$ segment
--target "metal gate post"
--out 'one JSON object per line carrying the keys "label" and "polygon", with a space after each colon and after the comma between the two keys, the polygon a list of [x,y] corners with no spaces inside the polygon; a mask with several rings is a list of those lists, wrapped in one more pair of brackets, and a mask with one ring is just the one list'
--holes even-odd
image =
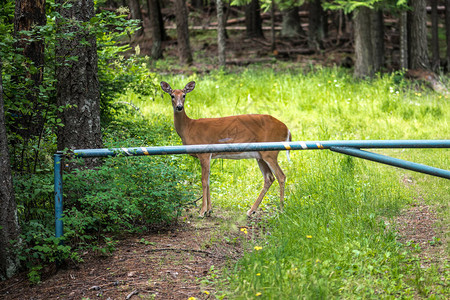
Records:
{"label": "metal gate post", "polygon": [[63,223],[62,219],[63,211],[63,198],[62,175],[62,167],[61,165],[63,156],[62,152],[57,152],[54,156],[54,182],[55,204],[55,235],[58,239],[63,236]]}

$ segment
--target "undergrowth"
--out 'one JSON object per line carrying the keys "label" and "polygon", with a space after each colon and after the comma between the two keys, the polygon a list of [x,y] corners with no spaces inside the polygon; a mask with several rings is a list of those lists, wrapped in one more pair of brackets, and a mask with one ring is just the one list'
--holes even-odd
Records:
{"label": "undergrowth", "polygon": [[[54,237],[54,198],[52,173],[37,174],[27,177],[16,178],[16,196],[18,200],[18,210],[21,217],[22,239],[26,246],[21,249],[19,255],[29,271],[30,282],[39,282],[41,271],[48,263],[67,260],[80,261],[82,257],[81,253],[86,252],[107,255],[115,249],[115,241],[118,236],[128,233],[142,232],[150,229],[154,226],[176,222],[179,214],[188,201],[192,201],[192,195],[185,181],[191,177],[190,173],[179,167],[180,157],[173,156],[149,157],[123,157],[107,158],[97,170],[79,168],[70,173],[63,173],[64,207],[64,236],[62,240]],[[119,114],[104,130],[104,143],[107,148],[137,146],[148,146],[162,144],[175,137],[169,129],[165,117],[155,115],[148,121],[139,116],[128,114]],[[81,166],[83,161],[77,159]]]}

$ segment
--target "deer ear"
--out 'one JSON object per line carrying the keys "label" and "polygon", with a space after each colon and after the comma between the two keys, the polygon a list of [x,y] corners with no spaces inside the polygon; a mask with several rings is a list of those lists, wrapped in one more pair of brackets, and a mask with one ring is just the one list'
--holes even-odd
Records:
{"label": "deer ear", "polygon": [[163,91],[170,94],[172,93],[172,88],[170,86],[167,82],[162,81],[160,84]]}
{"label": "deer ear", "polygon": [[195,87],[195,83],[196,82],[192,81],[188,83],[185,87],[183,91],[186,93],[188,93],[192,91],[192,89],[193,91]]}

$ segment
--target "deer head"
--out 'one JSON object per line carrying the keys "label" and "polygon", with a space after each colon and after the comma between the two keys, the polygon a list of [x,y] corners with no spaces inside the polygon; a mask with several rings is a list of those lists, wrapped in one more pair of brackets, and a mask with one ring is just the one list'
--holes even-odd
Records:
{"label": "deer head", "polygon": [[195,82],[193,81],[189,82],[185,87],[183,90],[177,89],[173,90],[167,82],[162,81],[161,86],[162,90],[170,95],[172,99],[172,103],[174,111],[175,112],[181,112],[184,110],[184,106],[185,98],[186,94],[194,90],[195,86]]}

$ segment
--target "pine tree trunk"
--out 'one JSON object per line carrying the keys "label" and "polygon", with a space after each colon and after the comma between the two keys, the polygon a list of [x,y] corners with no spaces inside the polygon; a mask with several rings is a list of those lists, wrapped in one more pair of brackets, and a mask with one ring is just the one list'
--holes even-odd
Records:
{"label": "pine tree trunk", "polygon": [[410,35],[409,46],[410,68],[415,69],[423,69],[430,70],[430,64],[428,54],[428,49],[426,19],[426,0],[411,0],[410,5],[412,9],[410,15]]}
{"label": "pine tree trunk", "polygon": [[372,77],[374,73],[373,64],[373,53],[372,49],[371,28],[371,22],[370,18],[371,14],[371,10],[366,7],[360,7],[355,11],[354,22],[355,46],[355,65],[354,76],[358,78]]}
{"label": "pine tree trunk", "polygon": [[[0,281],[9,278],[17,272],[19,265],[19,261],[15,256],[13,247],[10,243],[11,240],[19,241],[19,228],[17,214],[17,210],[13,186],[10,163],[5,122],[5,117],[3,96],[2,73],[2,62],[0,57]],[[16,242],[15,247],[17,247],[19,242]]]}
{"label": "pine tree trunk", "polygon": [[148,8],[151,27],[152,37],[152,42],[151,57],[156,60],[162,58],[163,54],[162,45],[162,41],[165,40],[165,35],[166,35],[162,18],[162,16],[158,0],[147,0],[147,4]]}
{"label": "pine tree trunk", "polygon": [[259,0],[251,0],[251,2],[246,6],[245,10],[245,14],[246,34],[247,38],[264,38],[264,36],[262,28],[262,19],[260,13],[260,7]]}
{"label": "pine tree trunk", "polygon": [[[20,103],[21,111],[15,114],[19,116],[15,121],[14,131],[21,137],[20,141],[14,141],[22,146],[22,155],[21,159],[14,163],[15,169],[22,171],[34,172],[30,167],[33,158],[26,156],[33,152],[24,149],[30,148],[30,139],[37,137],[38,142],[43,130],[45,121],[43,115],[44,107],[44,103],[39,99],[40,87],[43,81],[44,63],[44,40],[40,33],[36,33],[31,36],[21,33],[21,31],[31,31],[35,30],[36,26],[43,26],[46,24],[45,5],[45,0],[17,0],[15,4],[14,29],[14,34],[17,40],[14,46],[18,51],[18,53],[24,56],[26,60],[22,67],[23,73],[15,79],[17,83],[25,87],[25,92],[21,91],[15,94],[18,98],[16,103]],[[31,79],[28,84],[24,79]],[[28,161],[28,168],[24,165]],[[35,161],[34,169],[38,163]],[[39,151],[36,146],[34,151]]]}
{"label": "pine tree trunk", "polygon": [[447,49],[446,54],[447,72],[449,72],[450,70],[450,0],[446,0],[445,4],[445,17],[446,37],[446,41]]}
{"label": "pine tree trunk", "polygon": [[188,19],[188,14],[185,2],[185,0],[175,0],[176,16],[177,39],[178,45],[178,49],[181,62],[185,64],[191,64],[193,60],[190,44],[189,38]]}
{"label": "pine tree trunk", "polygon": [[[58,63],[56,74],[57,78],[57,105],[62,106],[70,106],[63,110],[60,117],[64,126],[59,128],[57,136],[58,150],[71,149],[102,148],[102,137],[100,127],[100,100],[97,61],[96,36],[90,33],[88,28],[81,25],[81,22],[88,22],[94,15],[94,7],[93,0],[73,0],[70,8],[60,8],[61,17],[58,21],[59,34],[64,35],[58,41],[56,52]],[[90,159],[85,162],[90,167],[98,165],[99,160]],[[64,4],[66,0],[58,0],[58,4]],[[67,60],[74,57],[78,59]]]}
{"label": "pine tree trunk", "polygon": [[144,33],[142,13],[140,7],[139,0],[128,0],[129,5],[132,19],[139,20],[140,22],[139,26],[142,27],[136,32],[136,36],[142,36]]}
{"label": "pine tree trunk", "polygon": [[196,8],[197,9],[203,9],[204,7],[204,1],[202,0],[192,0],[191,3],[192,7]]}
{"label": "pine tree trunk", "polygon": [[309,5],[309,19],[308,42],[308,47],[317,51],[318,50],[323,49],[323,45],[322,40],[324,36],[323,20],[322,15],[323,17],[323,9],[321,4],[321,0],[312,0]]}
{"label": "pine tree trunk", "polygon": [[434,71],[438,71],[440,66],[439,40],[438,31],[438,10],[437,12],[438,1],[436,0],[431,0],[431,7],[432,11],[431,11],[432,33],[431,44],[432,54],[432,58],[431,69]]}
{"label": "pine tree trunk", "polygon": [[409,68],[408,47],[408,23],[407,21],[408,15],[406,11],[401,11],[403,12],[400,12],[399,30],[400,36],[400,68],[403,69],[407,69]]}
{"label": "pine tree trunk", "polygon": [[275,24],[275,1],[273,0],[271,0],[271,52],[274,52],[276,49],[276,41]]}
{"label": "pine tree trunk", "polygon": [[300,21],[299,10],[297,6],[290,8],[282,11],[282,25],[281,34],[283,37],[294,38],[298,37],[307,36],[306,35],[301,26]]}
{"label": "pine tree trunk", "polygon": [[373,66],[374,72],[379,72],[384,67],[385,61],[384,55],[385,57],[384,30],[383,14],[382,10],[371,10],[371,34],[373,54]]}
{"label": "pine tree trunk", "polygon": [[223,5],[222,0],[216,0],[217,13],[218,25],[218,48],[219,66],[224,67],[226,66],[226,54],[225,27],[225,22],[223,10]]}

